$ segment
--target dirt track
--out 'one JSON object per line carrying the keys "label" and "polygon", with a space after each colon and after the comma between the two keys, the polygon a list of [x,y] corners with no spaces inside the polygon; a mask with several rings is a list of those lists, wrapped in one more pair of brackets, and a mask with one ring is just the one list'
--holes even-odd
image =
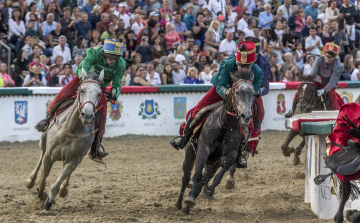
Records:
{"label": "dirt track", "polygon": [[[301,164],[294,168],[290,159],[283,157],[280,148],[287,132],[268,131],[262,134],[262,139],[258,148],[259,154],[249,160],[249,169],[238,171],[235,175],[235,189],[231,190],[224,189],[224,180],[218,187],[212,200],[205,199],[202,194],[198,197],[196,205],[188,215],[183,214],[174,207],[180,190],[182,173],[181,167],[184,155],[184,151],[176,151],[170,147],[169,142],[171,137],[126,136],[110,139],[106,139],[104,145],[110,155],[106,158],[107,168],[92,161],[86,157],[70,178],[69,195],[65,198],[55,197],[56,202],[47,216],[38,215],[42,205],[35,195],[36,186],[31,190],[26,189],[25,181],[35,166],[40,154],[38,142],[10,143],[0,143],[0,150],[2,158],[0,165],[0,222],[307,222],[332,222],[318,219],[312,212],[309,204],[304,203],[304,150],[301,156]],[[47,192],[60,173],[62,165],[58,162],[54,165],[47,182]],[[295,141],[299,143],[299,138]]]}

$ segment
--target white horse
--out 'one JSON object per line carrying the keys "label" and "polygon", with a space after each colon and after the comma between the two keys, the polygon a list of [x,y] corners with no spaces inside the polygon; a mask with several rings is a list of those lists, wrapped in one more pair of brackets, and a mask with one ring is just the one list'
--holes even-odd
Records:
{"label": "white horse", "polygon": [[[69,179],[72,173],[81,162],[83,158],[88,152],[94,140],[95,134],[100,129],[96,129],[94,122],[96,110],[102,94],[100,84],[104,77],[104,70],[98,77],[95,73],[87,74],[82,68],[82,82],[79,89],[76,100],[73,105],[57,116],[50,122],[48,131],[41,133],[41,137],[39,145],[42,151],[40,159],[35,168],[26,182],[26,187],[29,189],[33,188],[39,169],[43,165],[42,175],[38,186],[38,197],[42,200],[47,199],[43,207],[41,212],[45,212],[49,210],[56,195],[60,192],[59,197],[65,197],[68,192]],[[45,191],[46,179],[48,176],[52,166],[55,161],[63,161],[63,172],[57,180],[51,187],[49,197]]]}

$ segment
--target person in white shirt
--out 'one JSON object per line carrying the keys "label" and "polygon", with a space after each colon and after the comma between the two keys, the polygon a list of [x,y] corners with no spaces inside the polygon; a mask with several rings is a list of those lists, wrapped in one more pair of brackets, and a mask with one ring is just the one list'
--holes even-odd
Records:
{"label": "person in white shirt", "polygon": [[236,49],[237,49],[235,41],[233,39],[234,37],[232,32],[227,32],[226,37],[227,38],[222,41],[221,42],[219,48],[219,52],[223,53],[224,57],[226,58],[230,56],[235,53],[236,53]]}
{"label": "person in white shirt", "polygon": [[356,81],[360,80],[360,61],[355,61],[354,64],[355,68],[352,73],[351,76],[351,81]]}
{"label": "person in white shirt", "polygon": [[211,13],[212,17],[212,20],[216,20],[218,11],[219,12],[222,12],[223,15],[225,15],[225,8],[226,4],[225,0],[210,0],[208,4],[208,9]]}
{"label": "person in white shirt", "polygon": [[123,20],[125,25],[124,28],[127,29],[128,29],[128,28],[130,25],[130,19],[129,14],[128,16],[125,12],[125,10],[127,6],[125,3],[119,3],[119,12],[120,14],[119,19],[122,19]]}
{"label": "person in white shirt", "polygon": [[245,6],[247,6],[247,11],[249,14],[251,18],[254,10],[255,11],[259,10],[259,6],[257,4],[256,5],[254,0],[245,0],[244,3]]}
{"label": "person in white shirt", "polygon": [[184,82],[184,78],[186,77],[186,74],[184,70],[180,69],[179,68],[179,63],[175,61],[175,62],[172,63],[172,75],[173,83],[176,84],[180,84]]}
{"label": "person in white shirt", "polygon": [[237,13],[233,12],[232,11],[232,7],[230,5],[226,5],[225,8],[226,13],[224,17],[225,17],[225,33],[230,32],[234,33],[235,32],[235,28],[237,21]]}
{"label": "person in white shirt", "polygon": [[310,36],[306,38],[305,44],[305,48],[307,52],[307,54],[315,55],[316,56],[320,56],[320,51],[323,50],[323,45],[321,40],[319,36],[316,36],[316,31],[315,27],[311,26],[310,29],[309,34],[310,32]]}
{"label": "person in white shirt", "polygon": [[294,62],[298,68],[299,68],[302,72],[304,64],[303,63],[304,56],[307,54],[303,53],[302,47],[302,43],[300,42],[296,42],[295,45],[295,50],[296,50],[294,54]]}
{"label": "person in white shirt", "polygon": [[255,36],[253,30],[254,27],[256,27],[256,20],[253,18],[249,18],[248,20],[248,24],[247,28],[246,28],[242,31],[245,33],[245,37],[253,37]]}
{"label": "person in white shirt", "polygon": [[152,63],[148,63],[146,66],[147,70],[147,74],[145,79],[148,81],[150,80],[150,73],[151,73],[155,74],[153,76],[153,82],[152,80],[151,85],[155,86],[157,85],[161,85],[162,83],[159,73],[155,72],[154,69],[154,65]]}
{"label": "person in white shirt", "polygon": [[135,17],[135,21],[131,27],[131,30],[133,30],[135,35],[136,37],[140,31],[144,26],[140,21],[141,20],[141,16],[140,14],[136,14]]}
{"label": "person in white shirt", "polygon": [[308,63],[304,65],[304,69],[303,74],[305,76],[311,75],[312,72],[315,59],[315,56],[312,55],[307,58]]}
{"label": "person in white shirt", "polygon": [[284,4],[279,7],[278,11],[282,11],[283,12],[283,16],[287,21],[288,23],[289,17],[293,16],[292,6],[291,4],[291,0],[284,0]]}
{"label": "person in white shirt", "polygon": [[248,26],[247,20],[248,22],[249,16],[250,15],[246,12],[244,12],[242,17],[243,18],[239,20],[237,24],[237,29],[239,31],[237,32],[242,31]]}
{"label": "person in white shirt", "polygon": [[59,38],[59,45],[55,46],[53,50],[52,63],[54,63],[54,60],[56,56],[61,55],[63,58],[63,64],[69,63],[70,64],[72,59],[70,49],[66,46],[67,38],[63,35],[62,34]]}
{"label": "person in white shirt", "polygon": [[204,71],[199,74],[199,79],[202,79],[204,82],[204,84],[211,84],[211,82],[210,81],[213,75],[211,71],[211,69],[209,65],[205,65],[204,69],[202,70]]}
{"label": "person in white shirt", "polygon": [[83,61],[83,57],[80,55],[79,55],[75,57],[75,64],[72,65],[72,69],[75,73],[75,71],[79,64]]}

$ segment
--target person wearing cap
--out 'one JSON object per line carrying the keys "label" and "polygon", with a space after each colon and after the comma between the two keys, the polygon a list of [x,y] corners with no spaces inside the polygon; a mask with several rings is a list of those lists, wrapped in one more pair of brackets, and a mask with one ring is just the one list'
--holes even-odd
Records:
{"label": "person wearing cap", "polygon": [[322,2],[319,0],[314,0],[311,5],[309,5],[304,9],[305,11],[305,18],[307,15],[311,15],[311,16],[313,20],[317,19],[318,13],[318,8],[317,10],[318,5]]}
{"label": "person wearing cap", "polygon": [[[180,138],[177,142],[175,139],[170,142],[173,147],[178,150],[184,148],[190,139],[194,127],[197,125],[193,122],[192,127],[189,126],[193,121],[197,122],[196,115],[204,108],[215,103],[220,102],[227,96],[230,91],[229,85],[230,86],[234,83],[230,77],[230,73],[234,73],[240,70],[249,70],[254,73],[254,78],[252,82],[253,84],[256,96],[259,97],[261,93],[260,89],[262,82],[264,74],[257,64],[255,64],[256,59],[256,47],[254,43],[249,41],[244,41],[239,43],[237,47],[237,53],[227,59],[223,60],[220,64],[220,68],[218,72],[214,75],[210,81],[214,85],[207,93],[198,103],[195,107],[188,112],[187,117],[187,121],[184,130],[184,134],[178,138]],[[237,167],[244,167],[244,165],[238,156],[237,163]]]}
{"label": "person wearing cap", "polygon": [[157,21],[158,23],[159,21],[159,13],[153,11],[153,13],[152,11],[149,15],[149,19],[152,19]]}
{"label": "person wearing cap", "polygon": [[318,17],[316,18],[321,19],[322,22],[325,23],[326,16],[325,11],[327,7],[328,6],[324,4],[320,4],[318,7]]}
{"label": "person wearing cap", "polygon": [[130,19],[129,15],[126,14],[125,11],[127,7],[126,3],[122,2],[120,3],[119,4],[119,19],[122,19],[123,20],[125,25],[124,26],[125,29],[129,29],[127,28],[130,27]]}
{"label": "person wearing cap", "polygon": [[359,14],[356,6],[348,0],[344,0],[344,4],[341,6],[340,11],[340,12],[345,20],[346,21],[347,33],[350,34],[349,37],[352,41],[355,41],[355,33],[359,31],[355,30],[355,25],[357,25],[356,21],[357,22],[359,18]]}
{"label": "person wearing cap", "polygon": [[[80,85],[80,80],[83,68],[88,74],[92,69],[98,76],[104,69],[104,76],[103,83],[101,83],[101,90],[106,92],[106,88],[112,81],[112,89],[108,97],[111,101],[116,101],[120,94],[121,90],[122,78],[124,74],[126,62],[121,58],[123,51],[123,43],[114,40],[106,39],[103,46],[98,46],[94,48],[89,48],[87,51],[87,55],[83,61],[79,65],[75,71],[75,76],[57,95],[52,102],[48,109],[48,114],[46,118],[38,123],[35,128],[39,131],[46,132],[51,116],[50,112],[53,106],[59,102],[60,102],[75,95],[77,90]],[[99,110],[101,114],[103,123],[103,127],[99,134],[97,134],[89,154],[90,158],[95,161],[100,163],[104,163],[102,159],[109,153],[99,151],[98,138],[96,137],[100,137],[99,140],[101,141],[105,131],[107,110],[106,104],[107,100],[105,94],[102,95],[98,105],[102,107]]]}
{"label": "person wearing cap", "polygon": [[[329,98],[331,106],[331,110],[338,110],[341,105],[337,105],[339,100],[336,100],[341,97],[337,94],[335,90],[338,84],[339,79],[344,70],[343,66],[337,57],[338,49],[339,51],[339,46],[332,42],[326,44],[324,48],[324,55],[319,57],[315,60],[311,74],[314,76],[314,88],[320,88],[316,91],[318,98],[324,94]],[[294,97],[292,109],[284,115],[285,118],[289,118],[293,115],[295,110],[297,106],[297,92]]]}

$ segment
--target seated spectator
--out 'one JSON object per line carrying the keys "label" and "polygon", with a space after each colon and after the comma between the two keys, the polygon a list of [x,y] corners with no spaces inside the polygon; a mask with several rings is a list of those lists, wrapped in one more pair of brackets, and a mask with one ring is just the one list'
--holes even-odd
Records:
{"label": "seated spectator", "polygon": [[332,28],[333,30],[332,35],[331,33],[334,42],[337,42],[340,47],[341,51],[340,57],[342,62],[345,56],[345,49],[344,45],[348,44],[347,37],[344,31],[340,29],[339,30],[339,25],[338,21],[334,20],[336,21],[332,21]]}
{"label": "seated spectator", "polygon": [[15,81],[6,73],[7,71],[7,64],[5,63],[1,63],[0,61],[0,77],[2,84],[3,82],[3,87],[13,87],[15,85]]}
{"label": "seated spectator", "polygon": [[18,52],[21,48],[23,44],[25,39],[24,40],[25,31],[26,31],[24,22],[21,19],[20,15],[20,11],[18,8],[14,8],[12,12],[12,16],[10,20],[9,21],[9,29],[8,42],[14,45],[15,47],[15,52]]}
{"label": "seated spectator", "polygon": [[[230,33],[235,33],[235,27],[238,21],[237,18],[237,13],[232,11],[232,9],[231,5],[226,5],[225,8],[225,20],[224,29],[225,33],[232,32]],[[223,31],[219,32],[222,33],[222,32]]]}
{"label": "seated spectator", "polygon": [[276,34],[274,29],[273,28],[269,30],[267,30],[267,35],[266,39],[264,43],[264,51],[266,51],[269,45],[273,45],[274,48],[272,52],[277,54],[277,64],[282,64],[283,62],[281,58],[282,54],[281,53],[283,49],[283,44],[281,40],[280,41],[278,37]]}
{"label": "seated spectator", "polygon": [[162,41],[163,41],[161,37],[158,35],[157,35],[152,38],[152,40],[153,48],[154,52],[152,56],[152,59],[159,59],[163,56],[166,56],[166,53],[162,45]]}
{"label": "seated spectator", "polygon": [[307,62],[304,66],[303,76],[306,76],[311,75],[315,59],[315,56],[311,55],[307,58],[308,64]]}
{"label": "seated spectator", "polygon": [[318,15],[318,8],[317,10],[318,5],[322,2],[319,0],[314,0],[311,5],[306,6],[305,9],[305,16],[311,15],[309,16],[311,16],[313,20],[317,19]]}
{"label": "seated spectator", "polygon": [[295,81],[294,75],[292,74],[291,70],[286,70],[284,77],[280,82],[291,82]]}
{"label": "seated spectator", "polygon": [[149,36],[146,34],[145,33],[142,37],[140,45],[137,45],[135,49],[136,53],[140,53],[142,56],[141,62],[144,66],[152,61],[152,54],[154,53],[152,45],[148,43],[149,41]]}
{"label": "seated spectator", "polygon": [[132,30],[133,30],[136,36],[138,35],[140,31],[144,26],[141,22],[141,16],[140,14],[136,14],[135,17],[135,22],[132,24],[131,29]]}
{"label": "seated spectator", "polygon": [[248,26],[243,30],[245,34],[245,37],[253,37],[255,36],[253,30],[254,27],[256,27],[256,20],[253,18],[249,18],[248,21]]}
{"label": "seated spectator", "polygon": [[208,57],[206,53],[201,53],[198,58],[200,58],[197,60],[199,61],[195,63],[195,68],[198,70],[203,70],[205,66],[206,65],[210,64],[210,60],[209,55]]}
{"label": "seated spectator", "polygon": [[65,35],[61,30],[62,28],[61,23],[57,22],[55,26],[55,30],[51,31],[49,34],[49,44],[51,48],[54,48],[55,46],[59,45],[59,38],[61,35]]}
{"label": "seated spectator", "polygon": [[[299,16],[300,12],[299,14],[299,9],[298,5],[293,5],[292,9],[293,11],[293,16],[290,16],[288,21],[288,25],[290,30],[290,34],[298,39],[302,36],[297,35],[299,34],[295,32],[296,26],[296,17]],[[305,25],[305,22],[304,23]]]}
{"label": "seated spectator", "polygon": [[294,61],[294,62],[298,68],[302,71],[303,69],[303,61],[306,55],[303,51],[302,49],[302,45],[301,42],[296,42],[295,45],[295,49],[294,56],[295,54]]}
{"label": "seated spectator", "polygon": [[142,55],[139,53],[135,53],[132,57],[132,62],[133,62],[131,66],[132,70],[132,74],[135,74],[136,73],[136,69],[140,66],[142,66],[142,62],[141,64],[142,59]]}
{"label": "seated spectator", "polygon": [[326,17],[325,20],[325,25],[326,23],[330,24],[333,22],[331,21],[338,20],[336,19],[341,17],[341,16],[339,12],[339,9],[335,6],[337,5],[336,0],[331,0],[329,4],[331,6],[329,7],[325,10]]}
{"label": "seated spectator", "polygon": [[278,65],[277,67],[276,63],[270,63],[270,77],[269,82],[280,82],[282,78],[279,70],[278,69]]}
{"label": "seated spectator", "polygon": [[223,62],[224,58],[224,54],[219,52],[218,51],[215,55],[215,59],[212,61],[212,65],[213,64],[217,66],[217,70],[221,69],[220,68],[220,64],[222,60]]}
{"label": "seated spectator", "polygon": [[221,12],[217,13],[219,14],[217,18],[217,20],[219,23],[219,30],[220,40],[224,39],[223,34],[225,33],[224,29],[225,31],[225,24],[224,19],[225,19]]}
{"label": "seated spectator", "polygon": [[277,22],[275,25],[275,31],[274,29],[276,36],[277,34],[278,39],[281,40],[283,39],[284,30],[283,32],[282,27],[282,20],[278,21]]}
{"label": "seated spectator", "polygon": [[63,57],[60,55],[56,56],[54,59],[54,63],[58,66],[59,70],[59,72],[62,72],[63,71],[63,67],[64,63],[63,64],[64,60]]}
{"label": "seated spectator", "polygon": [[95,5],[95,2],[97,1],[93,0],[88,0],[86,4],[81,7],[81,12],[83,12],[81,13],[86,12],[89,18],[90,18],[91,12],[93,9]]}
{"label": "seated spectator", "polygon": [[[142,29],[137,36],[137,43],[140,44],[143,36],[144,35],[146,34],[148,36],[148,40],[147,43],[149,43],[149,38],[153,36],[153,34],[157,29],[156,30],[157,25],[157,21],[153,19],[149,19],[147,22],[147,26]],[[159,33],[160,35],[160,32]]]}
{"label": "seated spectator", "polygon": [[223,54],[226,59],[228,57],[237,52],[236,51],[237,47],[235,41],[233,39],[233,33],[231,32],[227,32],[226,37],[227,38],[222,41],[221,42],[219,48],[219,52]]}
{"label": "seated spectator", "polygon": [[205,65],[204,69],[203,70],[199,75],[199,79],[202,79],[204,82],[204,84],[211,84],[211,82],[210,81],[213,75],[211,71],[211,69],[209,65]]}
{"label": "seated spectator", "polygon": [[73,69],[74,73],[79,64],[83,61],[83,57],[81,55],[77,55],[79,56],[76,56],[74,60],[75,60],[75,62],[72,66],[72,71]]}
{"label": "seated spectator", "polygon": [[170,63],[166,63],[164,67],[163,72],[161,74],[162,81],[163,85],[172,84],[173,84],[172,75],[172,65]]}
{"label": "seated spectator", "polygon": [[16,62],[15,60],[14,67],[14,71],[12,74],[13,79],[15,82],[15,86],[17,87],[21,87],[23,83],[23,81],[26,76],[28,72],[27,69],[27,65],[28,63],[26,59],[27,55],[26,56],[26,51],[22,50],[20,50],[17,55]]}
{"label": "seated spectator", "polygon": [[[203,37],[203,36],[208,30],[210,28],[209,23],[204,21],[204,15],[202,13],[198,13],[197,17],[197,21],[194,24],[192,28],[194,38],[201,41]],[[215,20],[212,22],[217,21],[218,26],[219,24],[217,20],[216,20]],[[217,27],[216,29],[218,29]]]}
{"label": "seated spectator", "polygon": [[88,40],[90,39],[91,35],[90,30],[91,32],[91,24],[88,20],[88,15],[86,12],[82,12],[84,13],[81,13],[81,20],[75,23],[76,30],[75,33],[75,39],[76,39],[81,36]]}
{"label": "seated spectator", "polygon": [[176,51],[174,52],[175,56],[175,62],[176,60],[179,64],[187,67],[188,65],[188,64],[184,55],[186,50],[184,46],[178,46]]}
{"label": "seated spectator", "polygon": [[59,21],[60,17],[63,13],[62,14],[62,9],[60,8],[59,1],[57,4],[55,1],[51,1],[53,2],[48,3],[47,7],[47,11],[46,12],[41,15],[43,15],[43,19],[46,20],[48,14],[53,14],[54,18],[54,21],[57,22]]}
{"label": "seated spectator", "polygon": [[305,21],[306,23],[301,32],[302,36],[302,37],[304,40],[305,42],[306,40],[306,39],[309,35],[310,37],[310,29],[312,22],[312,18],[309,14],[308,16],[305,16]]}
{"label": "seated spectator", "polygon": [[42,23],[41,29],[42,31],[42,39],[45,44],[45,48],[46,46],[49,50],[53,49],[51,47],[51,45],[49,45],[49,35],[51,31],[55,30],[56,26],[56,22],[54,22],[54,15],[51,13],[49,13],[46,17],[46,21]]}
{"label": "seated spectator", "polygon": [[159,64],[156,66],[155,71],[156,72],[160,74],[163,74],[164,72],[165,64],[168,63],[168,59],[167,56],[162,56],[159,61]]}
{"label": "seated spectator", "polygon": [[108,26],[108,30],[103,33],[100,38],[103,42],[106,39],[114,39],[116,34],[115,33],[115,25],[111,23]]}
{"label": "seated spectator", "polygon": [[35,28],[36,21],[32,19],[31,20],[30,18],[29,23],[27,30],[25,32],[25,38],[29,37],[38,36],[38,33],[36,27]]}
{"label": "seated spectator", "polygon": [[[237,31],[239,34],[240,35],[239,31],[240,32],[244,32],[243,31],[248,25],[249,14],[246,12],[244,12],[241,19],[238,21],[237,26]],[[240,0],[242,1],[244,0]]]}
{"label": "seated spectator", "polygon": [[108,29],[108,26],[110,17],[108,13],[103,13],[101,16],[101,22],[99,22],[96,24],[96,28],[100,34],[100,35]]}
{"label": "seated spectator", "polygon": [[[49,58],[47,56],[43,55],[41,55],[40,58],[40,64],[42,69],[41,73],[43,76],[47,76],[48,71],[48,67],[47,65],[49,61]],[[46,79],[46,80],[48,84],[49,78]]]}
{"label": "seated spectator", "polygon": [[[26,51],[26,55],[30,55],[33,54],[33,48],[32,50],[33,44],[33,39],[30,37],[26,37],[25,41],[25,45],[22,48],[22,50]],[[28,59],[27,57],[26,59]]]}
{"label": "seated spectator", "polygon": [[53,51],[53,61],[54,63],[54,58],[59,55],[61,55],[62,56],[64,61],[63,60],[64,65],[66,63],[71,63],[72,60],[70,50],[66,45],[67,40],[65,36],[63,35],[59,37],[59,45],[54,48]]}
{"label": "seated spectator", "polygon": [[59,81],[59,69],[57,65],[56,64],[52,64],[50,68],[51,74],[51,76],[49,82],[49,86],[52,87],[62,87],[62,86]]}
{"label": "seated spectator", "polygon": [[206,31],[205,38],[204,52],[205,52],[211,55],[212,58],[214,58],[215,54],[218,50],[220,45],[220,38],[219,27],[219,23],[217,20],[213,20],[215,21],[212,21],[210,26],[208,30]]}
{"label": "seated spectator", "polygon": [[40,74],[41,70],[41,69],[40,65],[36,64],[32,64],[34,65],[31,67],[32,72],[29,73],[25,78],[23,83],[23,87],[33,87],[46,86],[46,81],[44,77]]}
{"label": "seated spectator", "polygon": [[62,0],[61,5],[60,3],[62,9],[63,8],[68,7],[72,10],[76,7],[78,6],[77,1],[71,0]]}
{"label": "seated spectator", "polygon": [[269,4],[265,4],[264,9],[266,10],[259,14],[259,27],[261,28],[265,28],[270,29],[271,27],[271,23],[273,19],[273,15],[271,13],[271,6]]}
{"label": "seated spectator", "polygon": [[81,11],[79,7],[75,7],[72,12],[73,12],[71,18],[71,19],[75,20],[75,23],[81,20]]}
{"label": "seated spectator", "polygon": [[131,82],[130,86],[150,86],[153,81],[154,75],[154,73],[149,74],[149,78],[148,80],[146,79],[147,75],[147,71],[146,70],[143,66],[138,66],[135,73],[135,76]]}
{"label": "seated spectator", "polygon": [[194,67],[190,67],[188,70],[187,76],[184,79],[184,84],[204,84],[204,81],[202,79],[198,79],[198,70]]}
{"label": "seated spectator", "polygon": [[181,21],[181,15],[178,11],[174,16],[174,20],[171,22],[174,24],[175,30],[178,34],[181,42],[184,42],[185,38],[186,35],[187,37],[191,35],[191,30],[190,32],[184,22]]}
{"label": "seated spectator", "polygon": [[92,40],[95,44],[95,45],[99,45],[97,44],[101,41],[100,38],[100,34],[98,30],[97,29],[93,29],[95,30],[92,30],[92,39],[89,40],[88,43],[89,48],[91,46],[89,45]]}
{"label": "seated spectator", "polygon": [[235,42],[237,46],[240,42],[245,41],[245,33],[243,31],[239,31],[239,33],[238,31],[239,37],[237,41],[235,41]]}
{"label": "seated spectator", "polygon": [[34,56],[40,57],[41,54],[43,49],[41,45],[36,43],[33,46],[33,54],[29,55],[27,60],[27,64],[28,63],[32,62]]}
{"label": "seated spectator", "polygon": [[63,87],[67,84],[74,78],[75,74],[71,67],[72,66],[68,63],[64,64],[64,68],[59,74],[60,78],[59,76],[59,82]]}
{"label": "seated spectator", "polygon": [[276,63],[280,60],[278,60],[278,56],[277,53],[273,52],[270,54],[270,59],[268,60],[269,64],[274,63],[277,65],[279,70],[280,70],[283,62],[279,64],[280,63]]}
{"label": "seated spectator", "polygon": [[273,17],[272,26],[271,28],[275,28],[275,27],[277,23],[277,22],[281,21],[284,17],[283,15],[283,11],[279,10],[278,11],[276,15],[276,16]]}
{"label": "seated spectator", "polygon": [[85,48],[86,50],[85,43],[85,39],[83,37],[79,37],[76,42],[76,44],[74,48],[73,49],[72,54],[72,58],[74,58],[74,61],[77,56],[82,56],[80,57],[84,58],[86,57],[86,53]]}
{"label": "seated spectator", "polygon": [[360,61],[355,61],[354,65],[354,69],[351,75],[351,81],[356,81],[360,80]]}
{"label": "seated spectator", "polygon": [[310,29],[310,36],[306,39],[305,44],[305,48],[307,51],[308,56],[309,54],[314,55],[318,57],[320,56],[320,51],[324,50],[323,49],[323,45],[321,40],[320,37],[316,36],[316,31],[315,27],[312,26]]}
{"label": "seated spectator", "polygon": [[184,77],[185,79],[186,75],[185,71],[179,68],[179,63],[175,61],[173,62],[172,63],[172,78],[173,84],[180,84],[184,82]]}
{"label": "seated spectator", "polygon": [[136,50],[135,49],[137,44],[137,43],[135,39],[134,31],[133,30],[129,30],[125,36],[126,36],[125,39],[127,48],[131,53]]}
{"label": "seated spectator", "polygon": [[317,19],[313,21],[314,25],[314,26],[316,29],[316,36],[320,36],[322,33],[323,25],[324,25],[321,19]]}
{"label": "seated spectator", "polygon": [[345,57],[343,65],[344,69],[344,70],[340,78],[340,80],[350,80],[350,76],[355,68],[354,63],[354,59],[352,55],[353,54],[347,54]]}
{"label": "seated spectator", "polygon": [[[152,63],[148,63],[146,66],[147,74],[145,79],[154,86],[161,85],[162,83],[159,73],[155,72],[154,69],[154,65]],[[153,80],[151,82],[151,76]]]}
{"label": "seated spectator", "polygon": [[175,30],[175,25],[170,22],[169,21],[166,25],[166,30],[165,39],[167,46],[168,50],[169,49],[175,50],[180,42],[180,38],[178,34]]}
{"label": "seated spectator", "polygon": [[204,20],[205,21],[210,23],[212,21],[211,14],[208,9],[209,8],[205,8],[204,10],[203,8]]}
{"label": "seated spectator", "polygon": [[323,45],[326,45],[326,43],[331,42],[333,41],[333,37],[332,36],[329,32],[330,26],[329,28],[329,24],[324,24],[322,33],[319,36],[321,39]]}
{"label": "seated spectator", "polygon": [[99,5],[95,5],[90,16],[90,22],[92,26],[93,29],[96,28],[97,25],[100,21],[101,23],[101,16],[102,18],[101,11],[101,6]]}
{"label": "seated spectator", "polygon": [[163,6],[160,10],[160,13],[161,19],[160,23],[164,28],[168,22],[170,22],[173,15],[172,14],[172,10],[170,9],[170,5],[168,0],[164,0],[163,2]]}
{"label": "seated spectator", "polygon": [[325,23],[326,16],[325,11],[327,8],[327,4],[320,4],[318,8],[318,15],[317,19],[319,19],[323,22],[321,23]]}
{"label": "seated spectator", "polygon": [[218,66],[215,64],[211,64],[210,66],[212,75],[215,75],[218,71]]}
{"label": "seated spectator", "polygon": [[115,25],[115,30],[117,30],[116,33],[119,32],[124,32],[126,30],[125,26],[125,22],[122,26],[122,29],[119,28],[121,27],[119,27],[121,23],[121,21],[123,21],[122,19],[118,19],[114,14],[111,14],[110,17],[109,24],[111,24],[111,23]]}
{"label": "seated spectator", "polygon": [[302,81],[302,76],[300,71],[298,67],[295,66],[290,69],[294,77],[294,81]]}
{"label": "seated spectator", "polygon": [[131,82],[131,66],[130,64],[126,64],[126,67],[123,78],[122,79],[122,86],[130,86]]}
{"label": "seated spectator", "polygon": [[[180,10],[179,10],[182,16],[185,17],[187,13],[195,18],[196,18],[198,13],[201,12],[201,7],[199,5],[198,0],[191,0],[190,2],[186,1],[188,2],[182,6]],[[189,12],[189,8],[193,9]]]}
{"label": "seated spectator", "polygon": [[294,59],[292,54],[288,52],[288,53],[285,54],[285,62],[282,64],[281,71],[284,75],[287,70],[291,70],[293,66],[294,67],[297,65],[294,63]]}

